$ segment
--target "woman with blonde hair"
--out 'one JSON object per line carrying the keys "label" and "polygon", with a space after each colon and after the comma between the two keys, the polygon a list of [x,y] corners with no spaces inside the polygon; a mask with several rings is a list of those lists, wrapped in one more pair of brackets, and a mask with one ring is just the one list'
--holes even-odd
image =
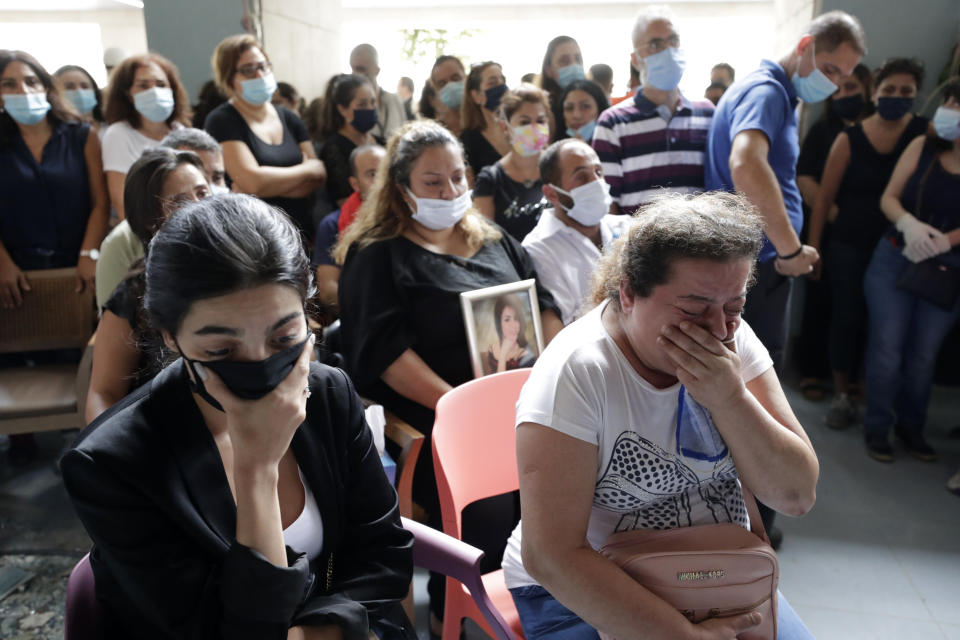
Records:
{"label": "woman with blonde hair", "polygon": [[[335,249],[334,258],[343,265],[339,290],[343,351],[348,372],[362,395],[375,400],[430,438],[436,403],[447,391],[473,378],[468,341],[461,310],[460,293],[536,277],[532,262],[518,242],[482,217],[471,205],[462,148],[452,133],[432,120],[407,123],[391,139],[369,197]],[[464,539],[486,551],[487,571],[497,567],[506,537],[516,517],[513,495],[480,502],[475,512],[464,511]],[[414,478],[414,499],[428,511],[432,525],[439,528],[441,520],[431,457],[421,455]],[[563,326],[549,292],[537,286],[545,339],[549,340]],[[431,607],[438,618],[442,615],[443,580],[431,579]]]}

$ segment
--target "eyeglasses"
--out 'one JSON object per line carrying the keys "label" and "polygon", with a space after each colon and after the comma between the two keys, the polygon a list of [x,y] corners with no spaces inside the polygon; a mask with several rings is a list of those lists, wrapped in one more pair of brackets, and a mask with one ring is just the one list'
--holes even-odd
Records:
{"label": "eyeglasses", "polygon": [[255,78],[260,71],[266,73],[271,71],[272,67],[271,63],[268,61],[263,61],[258,63],[250,63],[237,68],[237,73],[249,79]]}
{"label": "eyeglasses", "polygon": [[638,50],[645,48],[649,54],[654,54],[662,51],[668,47],[678,48],[680,44],[680,40],[678,35],[672,35],[667,38],[652,38],[646,45],[642,45]]}

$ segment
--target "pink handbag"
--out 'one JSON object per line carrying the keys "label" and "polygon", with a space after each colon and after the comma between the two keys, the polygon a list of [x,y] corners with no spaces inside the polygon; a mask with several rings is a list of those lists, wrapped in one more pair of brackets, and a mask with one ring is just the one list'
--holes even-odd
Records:
{"label": "pink handbag", "polygon": [[[736,524],[720,524],[686,527],[668,530],[636,530],[612,534],[599,552],[611,560],[647,589],[675,607],[695,624],[709,618],[732,616],[756,610],[762,615],[761,625],[737,636],[743,640],[776,640],[777,624],[777,594],[779,570],[776,554],[768,542],[753,496],[744,486],[744,498],[753,528],[753,533]],[[602,640],[614,640],[601,632]]]}

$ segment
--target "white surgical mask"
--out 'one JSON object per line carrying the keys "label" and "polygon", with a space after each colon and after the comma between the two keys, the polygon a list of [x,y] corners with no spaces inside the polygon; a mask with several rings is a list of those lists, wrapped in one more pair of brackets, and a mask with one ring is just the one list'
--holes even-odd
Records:
{"label": "white surgical mask", "polygon": [[415,201],[415,208],[411,207],[413,220],[432,230],[441,230],[450,228],[461,220],[471,205],[471,192],[468,190],[452,200],[425,198],[418,197],[408,188],[407,193]]}
{"label": "white surgical mask", "polygon": [[943,139],[953,141],[960,137],[960,110],[952,109],[941,105],[936,111],[932,122],[938,136]]}
{"label": "white surgical mask", "polygon": [[214,184],[210,184],[210,193],[215,196],[230,193],[230,189],[225,186],[216,185]]}
{"label": "white surgical mask", "polygon": [[600,222],[604,215],[608,213],[612,202],[612,198],[609,193],[609,186],[604,179],[598,179],[577,187],[569,192],[552,185],[557,192],[573,199],[574,203],[572,207],[568,208],[561,204],[560,205],[573,220],[585,226],[595,226]]}

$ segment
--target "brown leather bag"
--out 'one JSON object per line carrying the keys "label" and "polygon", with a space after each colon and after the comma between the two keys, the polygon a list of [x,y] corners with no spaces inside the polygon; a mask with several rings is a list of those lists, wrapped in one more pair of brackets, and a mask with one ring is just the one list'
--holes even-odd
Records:
{"label": "brown leather bag", "polygon": [[[779,574],[778,559],[767,538],[752,494],[744,487],[743,492],[753,531],[748,531],[738,524],[720,524],[685,527],[668,530],[636,530],[612,534],[599,551],[651,592],[675,607],[692,622],[697,623],[710,618],[733,616],[757,610],[762,616],[761,625],[737,636],[743,640],[776,640],[777,622],[777,593]],[[614,640],[601,632],[602,640]]]}

